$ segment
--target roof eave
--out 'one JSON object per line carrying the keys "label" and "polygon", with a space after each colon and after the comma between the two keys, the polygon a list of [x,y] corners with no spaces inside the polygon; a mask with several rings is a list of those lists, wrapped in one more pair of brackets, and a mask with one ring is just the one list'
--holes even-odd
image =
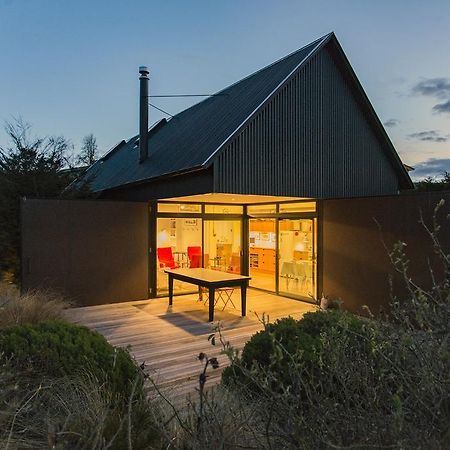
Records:
{"label": "roof eave", "polygon": [[153,177],[143,179],[122,184],[108,188],[97,190],[93,192],[98,193],[102,193],[120,190],[121,189],[133,187],[151,182],[158,181],[182,175],[190,174],[196,172],[208,169],[203,165],[199,165],[191,168],[187,168]]}

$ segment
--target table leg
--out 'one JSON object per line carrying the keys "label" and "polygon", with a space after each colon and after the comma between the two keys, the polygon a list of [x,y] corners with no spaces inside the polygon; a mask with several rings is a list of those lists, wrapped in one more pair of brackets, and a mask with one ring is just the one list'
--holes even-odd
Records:
{"label": "table leg", "polygon": [[210,287],[209,290],[209,320],[211,323],[214,319],[214,307],[215,293],[215,289],[212,287]]}
{"label": "table leg", "polygon": [[202,287],[200,286],[198,286],[198,291],[199,297],[198,297],[200,302],[204,301],[203,300],[203,294]]}
{"label": "table leg", "polygon": [[241,284],[241,314],[244,318],[246,315],[246,297],[247,285],[247,281]]}
{"label": "table leg", "polygon": [[174,285],[173,275],[169,274],[168,281],[169,299],[169,305],[170,307],[173,303],[173,283]]}

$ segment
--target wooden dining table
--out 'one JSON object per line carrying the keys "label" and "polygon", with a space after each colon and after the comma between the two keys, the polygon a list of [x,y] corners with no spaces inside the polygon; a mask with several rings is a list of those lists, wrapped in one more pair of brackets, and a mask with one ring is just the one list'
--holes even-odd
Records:
{"label": "wooden dining table", "polygon": [[220,288],[233,287],[239,287],[241,291],[241,315],[246,317],[246,291],[251,277],[242,275],[233,274],[216,270],[201,268],[179,268],[177,269],[165,269],[164,272],[168,274],[169,296],[169,305],[173,305],[173,287],[175,279],[181,281],[193,284],[198,286],[200,295],[202,287],[208,289],[209,295],[209,320],[211,323],[214,319],[214,310],[215,290]]}

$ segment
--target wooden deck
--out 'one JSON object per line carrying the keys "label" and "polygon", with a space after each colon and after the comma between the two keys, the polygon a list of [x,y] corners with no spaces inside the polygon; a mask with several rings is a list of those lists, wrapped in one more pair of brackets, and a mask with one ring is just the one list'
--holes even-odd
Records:
{"label": "wooden deck", "polygon": [[[193,392],[198,382],[198,376],[202,367],[197,357],[201,351],[210,356],[217,356],[220,363],[220,369],[209,371],[209,386],[219,382],[221,371],[227,364],[226,356],[220,354],[220,345],[213,346],[207,341],[213,325],[208,322],[208,306],[198,301],[198,295],[183,295],[174,298],[173,306],[169,307],[167,298],[138,301],[69,309],[66,317],[72,321],[84,325],[101,333],[114,346],[130,347],[131,352],[139,363],[145,362],[146,369],[164,393],[175,400]],[[240,310],[229,306],[222,312],[219,304],[215,311],[215,323],[220,322],[223,334],[233,346],[242,349],[245,343],[254,333],[263,328],[260,319],[265,314],[272,322],[278,318],[290,316],[300,318],[303,313],[313,310],[314,306],[305,303],[266,293],[253,289],[248,289],[247,317],[240,317]],[[232,298],[236,307],[240,308],[240,291],[235,291]]]}

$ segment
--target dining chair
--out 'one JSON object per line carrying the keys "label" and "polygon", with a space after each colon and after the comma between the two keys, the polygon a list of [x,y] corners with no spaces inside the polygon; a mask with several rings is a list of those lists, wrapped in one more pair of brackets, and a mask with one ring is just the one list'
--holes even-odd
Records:
{"label": "dining chair", "polygon": [[159,263],[159,267],[162,268],[167,268],[174,269],[179,267],[179,266],[175,261],[173,256],[172,249],[171,247],[161,247],[157,248],[157,255]]}
{"label": "dining chair", "polygon": [[202,251],[200,246],[188,246],[187,249],[188,258],[189,262],[189,267],[192,268],[200,268],[201,266],[201,257]]}

